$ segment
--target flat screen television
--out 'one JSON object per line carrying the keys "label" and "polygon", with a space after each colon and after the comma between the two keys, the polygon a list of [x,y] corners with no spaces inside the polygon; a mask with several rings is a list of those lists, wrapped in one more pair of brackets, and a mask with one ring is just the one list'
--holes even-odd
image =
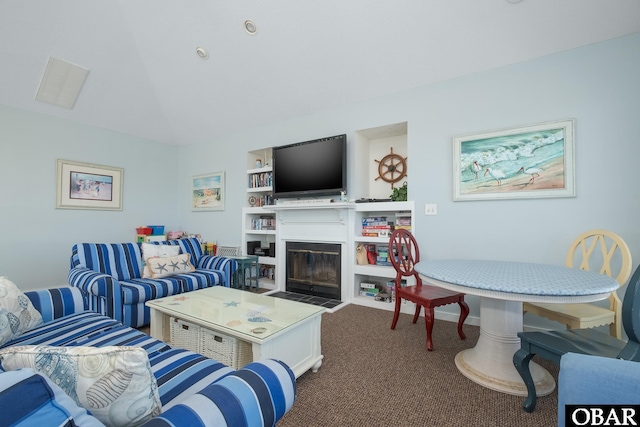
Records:
{"label": "flat screen television", "polygon": [[272,151],[273,155],[272,163],[273,171],[273,188],[274,198],[294,198],[336,195],[343,191],[346,193],[347,180],[346,167],[346,134],[280,146],[274,147]]}

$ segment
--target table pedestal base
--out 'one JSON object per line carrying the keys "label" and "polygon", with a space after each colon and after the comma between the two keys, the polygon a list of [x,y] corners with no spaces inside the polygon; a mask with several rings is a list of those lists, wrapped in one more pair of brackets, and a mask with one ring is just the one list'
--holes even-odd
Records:
{"label": "table pedestal base", "polygon": [[[523,330],[523,323],[522,302],[499,300],[481,296],[480,319],[480,336],[475,347],[461,352],[456,355],[455,362],[457,367],[462,374],[473,381],[490,389],[518,396],[527,396],[526,386],[513,364],[513,355],[520,347],[520,340],[516,335]],[[531,372],[536,388],[537,396],[543,396],[551,393],[555,387],[555,382],[551,374],[539,365],[531,361],[530,366]]]}

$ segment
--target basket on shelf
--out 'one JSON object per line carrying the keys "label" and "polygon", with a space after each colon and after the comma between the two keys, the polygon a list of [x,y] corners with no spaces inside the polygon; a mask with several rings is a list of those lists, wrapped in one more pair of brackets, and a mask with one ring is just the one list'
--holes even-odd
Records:
{"label": "basket on shelf", "polygon": [[149,225],[148,228],[149,226],[152,230],[152,233],[150,234],[157,235],[163,235],[164,233],[164,229],[165,227],[161,225]]}
{"label": "basket on shelf", "polygon": [[151,227],[137,227],[136,229],[136,233],[140,235],[151,235],[153,230],[152,229]]}

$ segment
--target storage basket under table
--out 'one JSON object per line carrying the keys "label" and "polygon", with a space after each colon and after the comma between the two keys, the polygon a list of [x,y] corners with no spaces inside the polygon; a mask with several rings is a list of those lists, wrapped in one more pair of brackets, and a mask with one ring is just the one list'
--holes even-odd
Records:
{"label": "storage basket under table", "polygon": [[227,336],[214,331],[201,328],[200,335],[200,353],[205,356],[215,359],[223,363],[236,369],[240,368],[253,361],[252,347],[251,343],[240,340],[234,337]]}
{"label": "storage basket under table", "polygon": [[248,342],[207,329],[181,319],[171,317],[170,322],[170,341],[173,346],[182,348],[196,352],[208,357],[216,360],[235,369],[238,369],[253,361],[252,345]]}
{"label": "storage basket under table", "polygon": [[172,346],[200,353],[200,333],[201,327],[192,323],[174,317],[170,317],[170,342]]}

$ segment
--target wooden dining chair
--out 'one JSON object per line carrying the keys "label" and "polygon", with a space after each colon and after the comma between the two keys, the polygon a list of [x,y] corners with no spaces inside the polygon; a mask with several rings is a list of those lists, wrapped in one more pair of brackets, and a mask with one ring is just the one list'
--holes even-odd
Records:
{"label": "wooden dining chair", "polygon": [[[624,240],[616,234],[609,231],[596,229],[583,233],[576,238],[569,248],[566,258],[566,266],[572,268],[576,267],[582,270],[590,271],[593,264],[593,269],[614,278],[622,286],[626,283],[632,272],[632,258],[630,250]],[[550,303],[523,303],[523,312],[538,315],[565,324],[568,329],[587,328],[609,325],[610,335],[619,339],[622,337],[621,316],[621,302],[615,290],[609,296],[609,307],[604,307],[589,303],[558,304]]]}
{"label": "wooden dining chair", "polygon": [[562,355],[571,352],[640,362],[640,266],[634,273],[628,285],[623,299],[621,319],[628,341],[624,341],[593,328],[535,332],[518,332],[522,347],[513,355],[513,362],[527,388],[527,397],[522,406],[525,411],[532,412],[535,408],[537,397],[534,382],[531,373],[529,364],[532,357],[536,355],[559,365]]}
{"label": "wooden dining chair", "polygon": [[[391,329],[395,329],[400,313],[402,299],[415,303],[416,307],[413,321],[415,325],[423,306],[425,310],[426,340],[427,351],[433,351],[432,334],[434,319],[434,308],[440,306],[456,303],[460,306],[460,314],[458,324],[458,334],[462,340],[466,338],[462,328],[465,320],[469,313],[469,308],[464,299],[464,294],[434,286],[424,285],[418,273],[414,269],[414,265],[420,261],[420,255],[418,245],[413,235],[405,229],[398,229],[391,234],[389,242],[389,256],[396,273],[394,284],[395,290],[395,309],[392,322]],[[415,285],[402,287],[402,279],[411,276],[415,277]]]}

